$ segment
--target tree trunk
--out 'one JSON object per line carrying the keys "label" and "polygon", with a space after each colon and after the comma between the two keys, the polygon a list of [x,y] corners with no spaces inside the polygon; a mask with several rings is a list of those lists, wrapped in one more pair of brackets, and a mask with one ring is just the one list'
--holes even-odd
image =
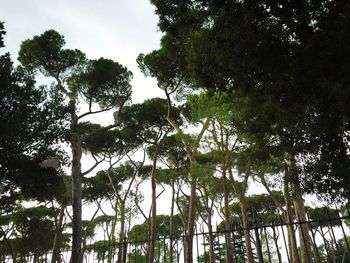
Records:
{"label": "tree trunk", "polygon": [[108,255],[107,259],[107,263],[112,263],[113,253],[114,246],[116,242],[115,236],[117,220],[117,210],[115,205],[114,210],[115,208],[115,213],[114,217],[112,221],[110,236],[108,237],[109,241]]}
{"label": "tree trunk", "polygon": [[121,204],[120,213],[120,231],[118,243],[119,243],[118,254],[118,258],[117,262],[123,262],[124,254],[124,247],[123,243],[125,240],[125,200],[122,200],[120,206]]}
{"label": "tree trunk", "polygon": [[288,245],[289,249],[290,261],[292,263],[299,263],[299,257],[298,253],[297,248],[295,233],[293,222],[293,218],[292,203],[290,195],[289,184],[289,180],[288,180],[285,175],[284,180],[284,192],[286,209],[285,218],[286,218],[288,237]]}
{"label": "tree trunk", "polygon": [[230,263],[234,262],[234,250],[232,249],[231,242],[231,231],[230,220],[229,203],[228,194],[229,196],[228,187],[228,181],[226,175],[226,169],[223,169],[224,189],[224,207],[225,227],[225,237],[226,257],[226,263]]}
{"label": "tree trunk", "polygon": [[173,223],[174,211],[175,193],[174,183],[172,180],[172,186],[171,184],[172,190],[171,208],[170,215],[169,233],[170,237],[169,254],[169,262],[172,263],[173,263],[173,228]]}
{"label": "tree trunk", "polygon": [[244,234],[246,250],[247,263],[254,263],[253,255],[252,250],[250,236],[249,225],[248,212],[246,204],[246,201],[244,196],[240,195],[239,197],[240,205],[242,216],[243,226],[244,230]]}
{"label": "tree trunk", "polygon": [[54,241],[53,245],[53,249],[51,263],[60,263],[61,261],[60,254],[60,250],[62,231],[62,227],[64,215],[65,207],[63,204],[59,212],[59,217],[56,225]]}
{"label": "tree trunk", "polygon": [[152,168],[151,179],[152,199],[151,223],[150,228],[150,238],[148,252],[148,263],[153,263],[154,261],[154,256],[156,237],[156,230],[157,232],[156,225],[156,179],[155,177],[156,169],[158,154],[158,149],[159,147],[157,143],[155,154],[153,158],[153,163]]}
{"label": "tree trunk", "polygon": [[208,211],[208,223],[209,241],[209,263],[213,263],[215,262],[214,247],[214,240],[212,226],[211,211],[212,210]]}
{"label": "tree trunk", "polygon": [[71,138],[72,160],[72,170],[71,174],[72,178],[72,195],[73,221],[72,246],[72,250],[71,263],[78,263],[82,262],[81,243],[82,245],[82,186],[81,163],[82,152],[81,145],[81,139],[78,130],[78,118],[76,114],[76,109],[75,100],[70,100],[71,124]]}
{"label": "tree trunk", "polygon": [[300,223],[298,230],[299,230],[299,235],[301,250],[301,262],[304,263],[312,263],[312,254],[313,256],[311,241],[309,233],[309,228],[307,221],[305,208],[304,203],[302,197],[300,186],[296,183],[294,189],[295,199],[294,203],[296,216],[299,222],[303,222],[305,223]]}
{"label": "tree trunk", "polygon": [[191,186],[190,201],[189,208],[187,225],[186,230],[186,234],[184,238],[184,262],[187,263],[192,263],[193,261],[193,242],[194,228],[196,209],[196,180],[195,176],[191,176]]}

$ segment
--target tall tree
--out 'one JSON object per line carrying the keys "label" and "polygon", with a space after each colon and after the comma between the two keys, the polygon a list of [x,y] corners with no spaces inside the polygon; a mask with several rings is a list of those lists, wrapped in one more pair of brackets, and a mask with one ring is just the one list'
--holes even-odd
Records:
{"label": "tall tree", "polygon": [[213,90],[233,91],[235,97],[247,103],[245,122],[251,120],[253,128],[255,123],[266,124],[265,128],[259,126],[258,132],[270,132],[271,127],[294,137],[289,143],[291,148],[297,140],[307,142],[304,164],[308,164],[310,176],[303,178],[303,182],[308,182],[309,190],[315,192],[326,192],[347,198],[349,194],[347,189],[349,166],[348,144],[349,138],[349,110],[345,106],[349,100],[349,76],[348,72],[350,51],[348,36],[349,32],[350,8],[348,1],[296,1],[288,3],[284,1],[217,1],[186,0],[173,3],[162,0],[153,0],[159,19],[159,27],[164,32],[167,45],[163,45],[175,61],[179,61],[180,69],[198,85]]}
{"label": "tall tree", "polygon": [[[135,138],[132,140],[137,140],[141,143],[149,146],[149,155],[152,160],[151,184],[152,194],[151,216],[150,233],[148,251],[148,262],[154,262],[154,254],[156,231],[156,199],[157,195],[156,190],[156,175],[158,156],[162,141],[173,129],[167,120],[167,109],[168,105],[166,100],[158,98],[153,99],[147,100],[140,104],[135,104],[124,108],[120,116],[121,122],[125,128],[127,133],[135,134]],[[179,111],[175,109],[172,113],[173,118],[179,123],[181,123]]]}
{"label": "tall tree", "polygon": [[191,135],[187,134],[181,124],[177,122],[173,115],[174,113],[173,96],[180,100],[185,98],[187,94],[187,90],[189,83],[185,75],[179,70],[179,66],[177,62],[172,60],[167,51],[163,49],[159,50],[156,50],[146,55],[140,54],[137,59],[139,66],[143,73],[147,76],[155,77],[157,79],[159,88],[164,90],[167,100],[167,120],[174,130],[182,143],[187,156],[190,162],[190,197],[189,210],[186,231],[186,235],[184,247],[184,256],[186,262],[192,262],[193,258],[193,250],[192,252],[195,220],[196,214],[196,183],[199,172],[196,157],[199,151],[201,141],[208,126],[211,115],[209,116],[203,121],[201,120],[196,123],[196,119],[191,123],[191,106],[190,105],[183,107],[183,115],[192,125],[200,125],[201,127],[199,132],[195,135]]}
{"label": "tall tree", "polygon": [[[101,58],[97,60],[87,60],[82,52],[78,50],[64,49],[65,42],[63,36],[53,30],[49,30],[40,35],[24,41],[21,46],[19,54],[19,61],[29,69],[38,70],[45,75],[54,78],[56,88],[68,101],[68,107],[70,115],[70,124],[69,141],[72,149],[71,174],[72,178],[73,222],[72,259],[73,262],[81,262],[82,258],[81,252],[82,234],[82,220],[81,216],[82,212],[82,177],[96,167],[100,161],[97,161],[91,168],[84,172],[81,171],[82,146],[82,137],[79,131],[79,122],[86,116],[110,110],[114,108],[119,109],[130,99],[131,89],[129,82],[132,74],[127,69],[116,62],[108,59]],[[79,115],[77,104],[79,100],[80,95],[87,103],[88,111]],[[115,126],[113,125],[101,128],[101,130],[106,130]]]}
{"label": "tall tree", "polygon": [[[61,105],[62,96],[52,88],[45,86],[36,87],[35,77],[31,72],[20,66],[14,67],[9,54],[0,56],[0,120],[1,124],[0,139],[0,168],[1,184],[0,205],[1,213],[11,212],[17,200],[29,199],[41,201],[62,195],[63,183],[59,170],[41,163],[53,156],[63,161],[64,153],[57,145],[65,139],[67,124],[67,112],[65,107]],[[3,26],[0,22],[0,48],[2,44]]]}

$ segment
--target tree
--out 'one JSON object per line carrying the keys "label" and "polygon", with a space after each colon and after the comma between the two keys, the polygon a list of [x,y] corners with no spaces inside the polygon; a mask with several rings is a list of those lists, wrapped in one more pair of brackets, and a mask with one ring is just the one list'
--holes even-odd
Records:
{"label": "tree", "polygon": [[[5,235],[1,235],[0,248],[1,246],[1,254],[5,256],[11,256],[14,262],[20,259],[24,259],[29,256],[29,257],[33,256],[35,261],[39,260],[39,258],[52,248],[54,240],[54,232],[52,231],[54,223],[54,214],[52,210],[43,206],[36,207],[25,208],[21,207],[9,214],[0,217],[2,231],[6,225],[8,229]],[[67,234],[61,241],[60,247],[61,246],[67,245],[68,239]]]}
{"label": "tree", "polygon": [[[159,159],[167,168],[163,169],[159,169],[156,174],[157,182],[163,185],[167,185],[171,187],[171,205],[170,209],[169,232],[169,247],[172,248],[174,245],[175,237],[174,219],[175,221],[175,203],[178,198],[182,183],[188,173],[188,162],[189,162],[186,158],[186,153],[181,142],[175,134],[169,136],[165,137],[160,146],[158,157]],[[174,250],[170,249],[169,254],[169,262],[173,262],[175,257],[174,256]],[[184,221],[182,215],[181,217],[182,222]]]}
{"label": "tree", "polygon": [[142,54],[138,56],[137,61],[142,72],[147,76],[157,77],[158,87],[164,90],[167,100],[167,114],[166,119],[172,127],[181,141],[186,152],[187,157],[190,162],[190,197],[189,210],[186,231],[186,236],[184,244],[184,256],[186,262],[192,262],[193,258],[192,254],[193,254],[192,248],[196,213],[196,183],[198,174],[196,157],[199,151],[200,142],[208,126],[209,122],[211,116],[208,116],[205,121],[196,122],[195,120],[191,123],[190,115],[191,109],[190,105],[184,107],[183,111],[183,115],[192,125],[201,125],[200,131],[195,135],[188,135],[174,117],[174,106],[172,100],[172,95],[176,94],[178,98],[186,96],[186,91],[188,83],[185,75],[178,70],[179,66],[176,62],[172,61],[170,55],[163,49],[156,50],[146,55]]}
{"label": "tree", "polygon": [[[159,149],[161,146],[162,141],[173,128],[171,127],[166,118],[167,114],[167,101],[163,99],[155,98],[143,102],[142,104],[134,104],[128,107],[125,107],[122,112],[120,117],[126,134],[135,134],[133,140],[139,141],[141,144],[145,144],[149,146],[148,154],[153,162],[151,176],[152,201],[151,210],[151,214],[150,237],[149,235],[150,244],[148,247],[148,262],[153,262],[154,258],[154,251],[156,231],[156,199],[157,195],[156,190],[156,176],[157,164]],[[179,112],[175,109],[171,115],[179,122],[181,122]]]}
{"label": "tree", "polygon": [[[113,246],[118,242],[121,246],[118,246],[118,262],[125,262],[126,258],[126,251],[124,251],[122,242],[124,242],[126,238],[127,227],[127,214],[134,210],[135,204],[128,205],[127,201],[133,198],[132,186],[135,181],[136,177],[145,177],[149,175],[151,169],[147,166],[143,166],[143,163],[133,162],[129,161],[116,167],[111,166],[106,170],[99,171],[96,175],[92,177],[84,178],[84,189],[85,199],[90,202],[99,202],[102,200],[110,202],[114,213],[113,215],[108,215],[103,211],[104,215],[93,219],[92,225],[94,229],[98,225],[105,223],[107,227],[106,233],[108,238],[107,242]],[[109,250],[107,256],[107,262],[112,262],[113,255],[114,251]],[[101,204],[98,204],[99,208],[102,210]],[[117,227],[119,227],[119,234],[117,231]]]}
{"label": "tree", "polygon": [[233,93],[237,100],[245,101],[244,119],[253,131],[261,133],[277,132],[281,135],[287,135],[290,145],[303,141],[305,148],[304,155],[309,174],[303,179],[311,192],[328,193],[335,197],[348,197],[347,188],[349,165],[349,156],[345,153],[348,148],[349,134],[349,111],[343,107],[349,100],[349,75],[345,69],[349,66],[349,39],[345,37],[349,30],[350,8],[347,1],[319,1],[315,2],[301,1],[286,3],[282,1],[233,1],[229,2],[197,1],[179,1],[175,4],[162,0],[153,0],[159,19],[159,27],[166,34],[163,39],[165,51],[180,65],[179,70],[187,75],[197,86]]}
{"label": "tree", "polygon": [[[63,182],[59,171],[51,167],[41,167],[40,163],[53,156],[59,159],[65,155],[56,145],[64,140],[67,126],[67,117],[66,110],[60,103],[62,98],[58,92],[46,86],[36,87],[34,75],[27,70],[20,66],[14,67],[9,54],[0,56],[0,83],[1,87],[0,94],[0,121],[2,125],[0,133],[0,174],[2,179],[0,185],[1,190],[0,205],[2,213],[10,212],[16,206],[15,202],[21,199],[29,199],[42,201],[48,198],[58,197],[62,192]],[[1,39],[4,31],[0,31]],[[0,28],[3,28],[1,22]]]}
{"label": "tree", "polygon": [[[108,59],[101,58],[97,60],[87,60],[82,52],[78,50],[64,49],[65,40],[63,36],[53,30],[49,30],[40,35],[24,41],[21,45],[19,56],[19,61],[29,69],[38,70],[46,76],[52,77],[56,82],[55,87],[68,101],[68,107],[70,118],[69,140],[72,151],[72,170],[71,174],[72,178],[73,197],[73,225],[72,258],[72,262],[81,262],[82,258],[81,252],[82,234],[81,215],[82,211],[82,177],[98,165],[99,161],[85,172],[81,172],[82,144],[83,139],[79,131],[79,123],[83,117],[113,109],[113,108],[120,109],[130,99],[131,89],[129,82],[132,74],[127,69],[116,62]],[[87,103],[88,111],[79,115],[77,106],[80,95]],[[107,130],[115,126],[116,124],[99,129],[102,131]],[[96,105],[97,109],[92,108]]]}

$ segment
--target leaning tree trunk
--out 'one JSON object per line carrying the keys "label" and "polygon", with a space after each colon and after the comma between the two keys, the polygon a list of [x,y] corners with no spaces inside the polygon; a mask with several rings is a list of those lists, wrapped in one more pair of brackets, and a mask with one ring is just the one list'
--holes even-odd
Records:
{"label": "leaning tree trunk", "polygon": [[78,129],[78,117],[76,113],[76,103],[75,99],[70,101],[71,127],[71,136],[72,162],[72,170],[71,174],[72,178],[72,197],[73,217],[72,246],[72,250],[71,263],[78,263],[82,262],[82,247],[81,249],[82,241],[82,186],[81,163],[82,153],[81,144],[81,140]]}

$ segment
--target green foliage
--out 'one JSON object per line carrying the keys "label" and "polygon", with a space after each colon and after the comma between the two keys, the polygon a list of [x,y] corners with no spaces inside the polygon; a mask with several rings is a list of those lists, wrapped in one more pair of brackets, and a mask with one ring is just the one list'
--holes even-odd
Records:
{"label": "green foliage", "polygon": [[[122,184],[131,179],[134,175],[145,176],[144,174],[151,172],[145,168],[141,170],[134,166],[133,164],[127,162],[119,166],[108,171],[104,170],[97,172],[95,176],[83,178],[84,186],[83,192],[85,200],[89,201],[89,202],[100,199],[104,199],[108,200],[113,199],[115,194],[113,187],[118,191],[122,189]],[[112,181],[112,182],[111,183],[109,177],[108,172]]]}
{"label": "green foliage", "polygon": [[147,76],[155,77],[158,81],[159,86],[165,88],[169,84],[169,80],[175,78],[178,71],[177,65],[172,61],[168,57],[164,50],[156,50],[146,55],[140,54],[137,59],[137,62],[141,71]]}
{"label": "green foliage", "polygon": [[109,108],[116,108],[123,104],[130,99],[131,93],[131,87],[130,82],[133,74],[120,64],[109,59],[101,58],[100,59],[87,62],[84,69],[76,74],[72,75],[68,81],[68,83],[71,89],[79,91],[90,105],[94,103],[98,104],[102,109]]}
{"label": "green foliage", "polygon": [[64,37],[54,30],[49,30],[38,36],[34,36],[33,39],[29,39],[22,42],[21,48],[19,54],[18,60],[25,66],[31,69],[39,69],[44,74],[48,76],[58,77],[62,77],[70,71],[75,70],[75,66],[79,65],[85,61],[85,56],[80,50],[63,49],[65,42]]}
{"label": "green foliage", "polygon": [[0,133],[0,173],[2,177],[2,192],[8,194],[0,196],[1,208],[10,205],[13,201],[11,198],[21,194],[23,198],[32,198],[42,200],[54,198],[59,196],[62,183],[59,172],[51,168],[40,168],[39,163],[53,156],[63,162],[64,162],[63,154],[57,145],[65,140],[67,125],[67,109],[62,105],[63,97],[55,89],[44,86],[36,87],[34,76],[27,70],[21,67],[14,68],[8,53],[0,57],[0,121],[2,125]]}
{"label": "green foliage", "polygon": [[[12,213],[0,217],[1,227],[7,226],[11,226],[11,231],[10,236],[8,236],[6,240],[1,236],[0,244],[1,255],[12,255],[13,252],[24,255],[35,252],[39,254],[51,249],[52,247],[54,236],[54,224],[53,220],[55,215],[52,209],[47,208],[43,206],[37,206],[39,207],[20,208]],[[68,241],[66,237],[62,239],[62,246]]]}
{"label": "green foliage", "polygon": [[130,261],[128,262],[133,263],[146,263],[147,261],[147,257],[143,255],[141,255],[141,251],[135,250],[133,250],[130,254]]}
{"label": "green foliage", "polygon": [[308,207],[307,210],[308,215],[310,220],[315,222],[311,224],[318,226],[331,226],[329,225],[336,226],[340,226],[342,223],[340,219],[338,218],[340,217],[339,212],[335,209],[330,208],[326,207],[315,207],[317,208]]}
{"label": "green foliage", "polygon": [[[142,143],[148,143],[153,144],[157,142],[166,134],[173,130],[166,118],[167,116],[167,101],[163,99],[158,98],[155,98],[144,101],[142,104],[133,104],[133,105],[124,107],[119,117],[120,121],[121,131],[122,136],[126,141],[130,141]],[[172,116],[176,121],[180,122],[180,116],[179,111],[173,109]]]}
{"label": "green foliage", "polygon": [[[128,234],[129,240],[133,242],[147,242],[148,238],[148,234],[149,220],[145,220],[142,224],[136,225],[134,225],[131,229]],[[169,237],[170,235],[170,216],[166,215],[157,215],[156,221],[157,231],[157,237]],[[181,218],[179,214],[177,214],[173,216],[173,223],[172,236],[175,237],[180,237],[181,234],[183,229],[181,228],[183,227]]]}
{"label": "green foliage", "polygon": [[222,123],[228,123],[234,121],[231,102],[228,94],[220,93],[215,93],[204,92],[188,96],[187,100],[187,104],[190,106],[192,114],[192,121],[195,123],[200,121],[206,118],[214,118]]}
{"label": "green foliage", "polygon": [[[185,1],[174,2],[163,0],[154,0],[160,28],[165,34],[166,44],[162,41],[161,54],[181,54],[177,61],[179,75],[184,74],[193,83],[212,91],[223,91],[233,96],[232,109],[238,117],[240,133],[252,143],[257,143],[255,148],[261,152],[271,151],[276,157],[290,151],[305,158],[303,165],[307,168],[308,176],[303,177],[305,190],[310,192],[327,193],[331,196],[348,198],[349,148],[349,128],[350,112],[347,106],[349,99],[349,75],[346,70],[349,66],[350,57],[349,32],[350,9],[347,1],[308,1],[304,2],[266,1]],[[259,150],[263,145],[268,147]]]}
{"label": "green foliage", "polygon": [[170,186],[176,182],[182,180],[186,181],[188,176],[188,170],[187,166],[182,168],[162,169],[157,169],[156,174],[156,179],[158,183],[162,183],[166,184]]}
{"label": "green foliage", "polygon": [[336,245],[334,241],[335,240],[327,240],[326,243],[328,244],[323,244],[319,246],[318,247],[321,262],[342,262],[346,263],[349,262],[349,254],[348,245],[346,244],[350,244],[350,237],[348,236],[347,236],[345,241],[345,238],[342,238],[336,241]]}
{"label": "green foliage", "polygon": [[92,244],[87,245],[86,250],[89,251],[94,251],[96,254],[96,260],[98,261],[102,261],[106,259],[108,254],[111,252],[110,249],[111,244],[110,243],[108,240],[101,240],[97,241]]}
{"label": "green foliage", "polygon": [[176,97],[179,101],[183,100],[183,97],[191,93],[190,87],[194,84],[189,81],[189,80],[185,71],[181,70],[183,62],[181,52],[179,53],[180,49],[179,49],[169,40],[167,36],[164,36],[161,41],[161,45],[162,47],[166,46],[166,48],[162,48],[158,50],[155,50],[148,54],[140,54],[137,59],[137,62],[141,71],[143,72],[145,76],[149,76],[153,77],[157,79],[158,85],[161,89],[168,91],[166,92],[173,91],[172,92],[176,91]]}
{"label": "green foliage", "polygon": [[[282,218],[278,209],[272,199],[270,195],[266,194],[261,194],[257,195],[246,196],[246,206],[249,212],[249,220],[251,223],[256,222],[260,225],[266,225],[280,223]],[[239,202],[235,202],[230,204],[230,211],[232,215],[232,220],[236,225],[241,219],[241,208]],[[283,207],[284,201],[284,196],[279,192],[271,192],[274,196]]]}

